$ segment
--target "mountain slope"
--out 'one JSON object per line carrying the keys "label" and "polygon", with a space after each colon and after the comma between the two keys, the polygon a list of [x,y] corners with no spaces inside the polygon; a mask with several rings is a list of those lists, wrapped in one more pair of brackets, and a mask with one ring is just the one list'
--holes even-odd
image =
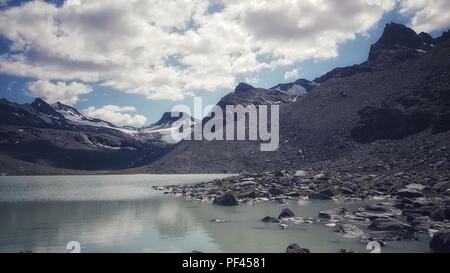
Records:
{"label": "mountain slope", "polygon": [[143,170],[150,172],[230,172],[312,168],[330,168],[354,170],[363,169],[369,172],[376,169],[389,170],[404,170],[408,168],[427,169],[430,174],[438,169],[448,171],[449,139],[448,125],[450,84],[450,42],[445,34],[440,38],[430,40],[426,34],[418,35],[408,28],[394,24],[388,24],[382,37],[372,48],[367,62],[349,67],[336,69],[316,80],[320,85],[294,103],[281,105],[280,118],[280,149],[275,152],[259,152],[259,143],[247,141],[183,141],[167,154]]}

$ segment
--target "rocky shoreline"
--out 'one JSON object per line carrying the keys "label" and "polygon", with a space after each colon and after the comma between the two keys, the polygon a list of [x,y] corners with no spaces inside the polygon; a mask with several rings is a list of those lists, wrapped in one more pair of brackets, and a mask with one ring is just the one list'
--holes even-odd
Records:
{"label": "rocky shoreline", "polygon": [[[450,252],[450,178],[445,176],[437,179],[404,173],[386,174],[368,174],[315,172],[298,170],[290,172],[286,171],[259,173],[245,173],[235,176],[197,184],[183,185],[174,185],[154,188],[168,194],[173,194],[187,199],[196,200],[220,206],[236,206],[242,204],[254,204],[260,202],[277,202],[283,204],[300,200],[355,200],[368,201],[363,206],[351,209],[344,206],[321,212],[314,218],[298,218],[289,208],[285,208],[278,217],[273,215],[262,217],[262,221],[268,224],[277,224],[284,230],[291,225],[308,224],[322,224],[332,228],[346,238],[359,238],[361,243],[378,242],[382,247],[391,241],[408,240],[422,240],[430,237],[430,252]],[[305,253],[304,249],[295,246],[287,249],[291,253],[300,249],[299,253]],[[352,250],[342,250],[343,254]]]}

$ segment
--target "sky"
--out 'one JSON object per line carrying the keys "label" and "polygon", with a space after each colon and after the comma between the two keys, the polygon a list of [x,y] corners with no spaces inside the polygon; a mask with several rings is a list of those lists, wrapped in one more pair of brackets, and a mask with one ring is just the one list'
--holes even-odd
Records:
{"label": "sky", "polygon": [[256,87],[269,88],[278,84],[304,78],[312,80],[335,68],[364,62],[367,58],[370,46],[378,40],[386,23],[393,22],[405,24],[419,33],[423,31],[437,36],[450,27],[450,1],[446,0],[192,0],[70,0],[44,1],[0,0],[0,97],[19,103],[28,103],[39,97],[50,103],[61,102],[75,107],[88,116],[104,119],[118,125],[143,126],[157,121],[163,113],[180,104],[193,106],[193,96],[202,96],[204,105],[215,104],[222,97],[232,91],[239,82],[246,82]]}

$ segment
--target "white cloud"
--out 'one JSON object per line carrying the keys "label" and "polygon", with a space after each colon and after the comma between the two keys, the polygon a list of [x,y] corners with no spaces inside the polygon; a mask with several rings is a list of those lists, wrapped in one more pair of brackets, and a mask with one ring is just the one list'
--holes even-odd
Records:
{"label": "white cloud", "polygon": [[49,103],[54,103],[58,101],[65,104],[72,105],[76,104],[79,100],[79,96],[81,95],[90,93],[92,91],[91,87],[85,85],[81,83],[76,82],[72,82],[69,84],[60,81],[55,83],[53,83],[47,80],[39,80],[29,84],[28,89],[33,96],[38,97],[45,99]]}
{"label": "white cloud", "polygon": [[144,125],[147,120],[144,116],[136,114],[129,114],[136,112],[136,108],[129,106],[121,107],[114,105],[107,105],[100,108],[90,107],[82,111],[86,116],[103,120],[108,121],[116,125],[125,126],[135,126],[139,127]]}
{"label": "white cloud", "polygon": [[284,80],[296,80],[300,78],[300,71],[297,69],[292,69],[292,70],[285,72],[284,76]]}
{"label": "white cloud", "polygon": [[[113,1],[101,0],[94,1],[80,0],[80,5],[65,4],[60,7],[41,1],[32,1],[20,6],[0,11],[0,33],[13,42],[10,52],[0,56],[0,72],[21,76],[60,81],[77,81],[87,83],[97,82],[128,93],[140,94],[150,99],[179,100],[198,91],[213,91],[233,88],[237,79],[255,75],[263,69],[278,67],[309,59],[325,59],[337,56],[339,45],[354,38],[359,33],[365,33],[380,20],[383,15],[395,7],[397,0],[211,0],[117,0]],[[214,13],[207,12],[210,4],[217,5]],[[447,9],[443,9],[440,14],[446,13]]]}
{"label": "white cloud", "polygon": [[435,30],[444,29],[450,27],[450,1],[446,0],[402,0],[400,6],[400,12],[404,14],[412,14],[411,25],[417,32],[429,32]]}

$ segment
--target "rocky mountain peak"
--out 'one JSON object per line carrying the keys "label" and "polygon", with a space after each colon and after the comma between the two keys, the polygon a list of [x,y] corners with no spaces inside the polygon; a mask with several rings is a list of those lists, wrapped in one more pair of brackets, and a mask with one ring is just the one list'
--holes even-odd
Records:
{"label": "rocky mountain peak", "polygon": [[57,102],[51,105],[51,106],[54,110],[59,111],[67,111],[71,112],[75,114],[81,115],[78,110],[73,107],[67,105],[60,102]]}
{"label": "rocky mountain peak", "polygon": [[236,86],[235,91],[236,93],[241,92],[247,92],[253,90],[257,89],[256,88],[248,84],[244,83],[240,83]]}
{"label": "rocky mountain peak", "polygon": [[[187,114],[180,112],[165,112],[162,116],[159,121],[152,125],[154,126],[158,126],[171,124],[179,120],[184,117],[188,116]],[[172,113],[174,114],[172,117]]]}
{"label": "rocky mountain peak", "polygon": [[386,25],[383,33],[379,40],[371,47],[369,55],[369,62],[376,63],[389,63],[393,60],[403,60],[417,57],[421,52],[430,50],[436,41],[428,34],[423,32],[418,34],[412,29],[400,24],[394,23],[390,23]]}
{"label": "rocky mountain peak", "polygon": [[32,102],[31,106],[38,112],[48,115],[59,116],[59,115],[48,103],[43,100],[39,98],[37,98]]}
{"label": "rocky mountain peak", "polygon": [[431,38],[432,43],[432,37],[425,33],[422,33],[419,35],[413,30],[401,24],[390,23],[385,26],[384,32],[377,43],[385,48],[390,49],[395,49],[398,45],[403,46],[414,49],[418,49],[423,47],[425,41],[423,40],[428,40],[429,43]]}

